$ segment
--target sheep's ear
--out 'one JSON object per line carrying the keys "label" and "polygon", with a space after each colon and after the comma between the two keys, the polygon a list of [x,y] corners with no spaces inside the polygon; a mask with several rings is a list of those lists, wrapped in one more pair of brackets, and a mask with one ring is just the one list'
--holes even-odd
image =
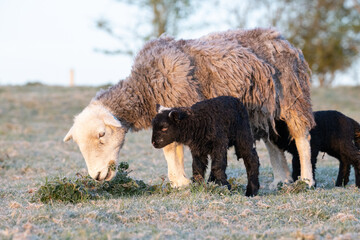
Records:
{"label": "sheep's ear", "polygon": [[178,122],[184,119],[188,116],[186,112],[179,110],[172,110],[169,114],[169,118],[172,120],[176,122]]}
{"label": "sheep's ear", "polygon": [[71,128],[66,135],[63,140],[65,142],[70,141],[68,140],[72,139],[72,136],[73,128],[72,126]]}
{"label": "sheep's ear", "polygon": [[122,125],[120,121],[114,116],[111,114],[106,114],[106,115],[103,120],[106,126],[107,125],[117,127],[122,127]]}

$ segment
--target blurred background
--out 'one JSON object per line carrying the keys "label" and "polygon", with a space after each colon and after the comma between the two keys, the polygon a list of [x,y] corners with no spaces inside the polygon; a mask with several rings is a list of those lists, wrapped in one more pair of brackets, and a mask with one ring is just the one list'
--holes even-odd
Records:
{"label": "blurred background", "polygon": [[360,0],[354,0],[234,0],[210,0],[204,1],[194,0],[49,0],[0,0],[0,85],[14,85],[30,83],[38,83],[63,86],[76,85],[96,86],[115,83],[124,78],[130,73],[133,58],[145,42],[162,34],[166,34],[181,38],[196,38],[212,32],[236,28],[275,27],[294,45],[301,49],[313,72],[313,86],[360,85]]}

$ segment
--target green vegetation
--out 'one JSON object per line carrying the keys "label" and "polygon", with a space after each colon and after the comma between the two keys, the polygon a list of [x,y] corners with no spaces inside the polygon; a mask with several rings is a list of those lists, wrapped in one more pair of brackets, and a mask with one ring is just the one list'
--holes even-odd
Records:
{"label": "green vegetation", "polygon": [[155,188],[150,186],[139,180],[134,180],[128,176],[129,172],[127,171],[129,167],[128,163],[122,161],[118,166],[118,170],[116,175],[112,181],[106,182],[96,182],[89,175],[84,176],[78,173],[76,179],[62,178],[56,178],[51,181],[46,180],[45,184],[38,189],[32,198],[33,203],[38,200],[44,203],[55,201],[77,203],[86,201],[92,199],[108,198],[113,197],[137,195],[153,192]]}
{"label": "green vegetation", "polygon": [[[181,190],[172,188],[170,183],[162,183],[155,185],[147,185],[141,180],[135,180],[128,176],[129,172],[128,169],[130,165],[126,162],[121,162],[118,166],[116,176],[110,182],[97,182],[88,175],[84,176],[78,173],[75,179],[64,177],[63,178],[57,177],[51,180],[46,179],[44,184],[39,187],[31,198],[31,202],[36,202],[51,203],[55,202],[72,203],[77,203],[86,202],[90,200],[108,199],[113,198],[133,196],[138,196],[146,194],[160,194],[167,195],[171,193],[183,191]],[[228,195],[235,194],[244,194],[243,186],[234,178],[230,178],[229,181],[232,186],[232,190],[230,191],[225,187],[210,183],[195,183],[186,188],[188,190],[194,193],[199,192],[214,194]],[[285,187],[279,188],[284,189]]]}
{"label": "green vegetation", "polygon": [[[249,198],[244,196],[247,179],[244,164],[235,159],[233,150],[229,149],[227,174],[233,191],[211,184],[195,184],[183,189],[172,189],[167,179],[167,166],[162,151],[152,148],[150,131],[131,132],[127,134],[124,146],[120,153],[119,162],[127,162],[128,166],[122,165],[119,177],[130,185],[114,179],[114,183],[99,184],[91,188],[93,180],[89,179],[84,160],[75,143],[63,143],[62,140],[72,124],[73,116],[80,112],[95,94],[98,88],[83,87],[69,88],[35,85],[26,86],[11,86],[0,87],[0,239],[206,239],[360,239],[360,190],[354,186],[354,172],[351,172],[349,187],[343,188],[334,187],[338,171],[339,162],[327,155],[319,155],[317,171],[317,186],[315,190],[308,189],[300,181],[294,184],[281,186],[278,191],[270,191],[267,187],[272,181],[273,177],[268,154],[262,141],[256,145],[260,160],[260,182],[261,186],[258,197]],[[360,122],[360,87],[343,87],[342,88],[312,89],[312,95],[314,110],[332,109],[339,110]],[[191,176],[191,153],[186,149],[185,154],[185,168],[187,176]],[[72,195],[71,189],[75,189],[83,194]],[[60,201],[55,199],[53,193],[58,194]],[[41,196],[49,203],[42,203]],[[64,188],[55,190],[57,185]],[[88,191],[82,191],[85,185]],[[88,198],[86,194],[95,195]],[[291,160],[287,154],[289,165]]]}

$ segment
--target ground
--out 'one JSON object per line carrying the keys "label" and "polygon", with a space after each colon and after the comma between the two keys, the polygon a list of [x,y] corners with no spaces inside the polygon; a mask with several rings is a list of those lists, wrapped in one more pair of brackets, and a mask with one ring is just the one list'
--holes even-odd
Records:
{"label": "ground", "polygon": [[[35,190],[48,179],[58,176],[74,177],[76,173],[86,174],[85,163],[75,143],[63,143],[62,140],[72,124],[73,116],[81,111],[95,94],[98,88],[82,87],[73,88],[44,86],[33,84],[25,86],[0,86],[0,239],[170,239],[310,239],[360,239],[360,190],[354,186],[354,174],[352,169],[349,187],[343,188],[334,187],[338,169],[338,161],[326,155],[318,161],[317,179],[319,188],[298,193],[279,191],[271,191],[266,187],[272,182],[272,173],[268,155],[263,144],[259,143],[257,147],[261,163],[260,172],[261,189],[258,197],[248,198],[241,194],[227,194],[211,193],[200,190],[194,191],[189,188],[167,194],[158,194],[92,201],[75,204],[29,202]],[[147,130],[128,134],[119,159],[130,163],[131,177],[144,180],[148,184],[160,183],[167,173],[167,166],[161,150],[154,149],[150,142],[151,132]],[[360,122],[360,87],[342,87],[326,89],[312,89],[312,97],[314,110],[336,109]],[[245,188],[246,182],[246,173],[243,163],[235,160],[233,148],[229,153],[228,176],[236,178]],[[186,174],[191,175],[191,156],[186,149]]]}

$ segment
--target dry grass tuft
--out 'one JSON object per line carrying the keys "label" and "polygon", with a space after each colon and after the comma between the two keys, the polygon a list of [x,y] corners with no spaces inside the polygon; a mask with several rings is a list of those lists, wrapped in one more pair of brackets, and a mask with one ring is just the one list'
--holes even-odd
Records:
{"label": "dry grass tuft", "polygon": [[32,197],[33,202],[39,201],[46,203],[57,201],[67,203],[76,203],[83,202],[94,199],[106,198],[122,196],[140,195],[152,192],[154,191],[154,187],[147,185],[142,181],[133,179],[128,176],[129,172],[128,171],[129,166],[127,162],[121,162],[118,166],[118,170],[116,175],[112,181],[108,182],[96,182],[89,176],[84,176],[78,173],[75,179],[63,178],[55,178],[49,181],[46,178],[45,184],[40,187],[34,194]]}
{"label": "dry grass tuft", "polygon": [[278,191],[279,194],[295,194],[299,193],[306,192],[309,190],[308,185],[306,182],[307,181],[300,180],[298,180],[291,184],[279,184]]}

